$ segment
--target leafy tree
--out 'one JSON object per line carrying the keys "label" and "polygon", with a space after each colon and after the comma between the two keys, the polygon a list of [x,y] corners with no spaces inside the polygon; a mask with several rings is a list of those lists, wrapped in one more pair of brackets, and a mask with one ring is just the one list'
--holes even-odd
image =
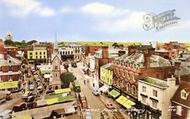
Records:
{"label": "leafy tree", "polygon": [[117,44],[116,42],[112,44],[112,47],[117,48],[115,47],[119,47],[118,42]]}
{"label": "leafy tree", "polygon": [[7,39],[4,41],[5,45],[12,46],[14,46],[14,42],[10,39]]}
{"label": "leafy tree", "polygon": [[77,78],[72,74],[74,73],[68,72],[64,72],[66,73],[62,73],[60,76],[62,85],[61,83],[61,87],[63,88],[68,88],[71,82],[72,82]]}
{"label": "leafy tree", "polygon": [[35,40],[30,40],[32,41],[28,41],[27,44],[28,45],[33,45],[31,44],[38,42]]}

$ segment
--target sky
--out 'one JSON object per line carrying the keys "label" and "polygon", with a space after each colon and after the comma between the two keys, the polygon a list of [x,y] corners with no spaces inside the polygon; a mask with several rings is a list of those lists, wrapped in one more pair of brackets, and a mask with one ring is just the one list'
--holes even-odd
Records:
{"label": "sky", "polygon": [[[20,41],[23,40],[30,41],[28,40],[50,41],[55,42],[55,33],[58,41],[126,41],[155,41],[166,42],[173,41],[184,42],[188,42],[190,37],[189,33],[190,29],[190,13],[189,15],[190,7],[189,8],[190,0],[124,0],[0,0],[0,37],[3,38],[5,37],[7,33],[12,33],[14,40]],[[143,16],[150,13],[153,14],[158,14],[175,8],[175,16],[180,18],[177,24],[172,25],[165,28],[159,31],[152,29],[146,32],[143,28],[144,21]]]}

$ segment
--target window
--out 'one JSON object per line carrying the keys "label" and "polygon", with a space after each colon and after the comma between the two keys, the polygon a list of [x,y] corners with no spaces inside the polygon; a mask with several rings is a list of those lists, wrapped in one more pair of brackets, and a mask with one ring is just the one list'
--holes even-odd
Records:
{"label": "window", "polygon": [[180,106],[176,106],[177,108],[176,114],[180,116],[181,116],[182,111],[182,107]]}
{"label": "window", "polygon": [[157,108],[157,101],[153,100],[152,101],[152,107]]}
{"label": "window", "polygon": [[155,90],[153,90],[153,96],[157,97],[157,91]]}
{"label": "window", "polygon": [[42,56],[40,56],[40,59],[42,59]]}
{"label": "window", "polygon": [[30,59],[32,59],[32,56],[30,56]]}
{"label": "window", "polygon": [[132,94],[134,94],[135,96],[136,92],[136,88],[133,84],[132,89]]}
{"label": "window", "polygon": [[142,86],[142,92],[146,92],[146,87],[144,86]]}
{"label": "window", "polygon": [[38,56],[36,56],[36,59],[38,59]]}
{"label": "window", "polygon": [[36,51],[36,56],[38,54]]}
{"label": "window", "polygon": [[30,55],[32,55],[32,52],[30,52]]}
{"label": "window", "polygon": [[40,56],[42,54],[40,51]]}
{"label": "window", "polygon": [[144,96],[142,96],[142,101],[145,105],[146,103],[146,99],[148,99]]}
{"label": "window", "polygon": [[55,66],[55,70],[59,69],[58,68],[58,66]]}
{"label": "window", "polygon": [[185,100],[187,99],[188,95],[188,93],[184,90],[182,90],[181,93],[181,98]]}
{"label": "window", "polygon": [[46,53],[47,52],[44,52],[44,56]]}

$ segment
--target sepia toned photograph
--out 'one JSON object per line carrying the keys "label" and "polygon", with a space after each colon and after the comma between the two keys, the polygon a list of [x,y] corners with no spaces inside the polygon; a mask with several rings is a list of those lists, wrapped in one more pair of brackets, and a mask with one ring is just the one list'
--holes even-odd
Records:
{"label": "sepia toned photograph", "polygon": [[190,19],[190,0],[0,0],[0,119],[190,119]]}

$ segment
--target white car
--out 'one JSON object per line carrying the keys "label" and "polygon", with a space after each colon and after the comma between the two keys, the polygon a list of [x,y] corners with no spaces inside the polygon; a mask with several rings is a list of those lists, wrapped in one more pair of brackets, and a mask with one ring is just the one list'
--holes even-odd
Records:
{"label": "white car", "polygon": [[98,89],[93,89],[92,92],[95,96],[98,96],[100,93]]}
{"label": "white car", "polygon": [[5,110],[2,112],[0,112],[0,119],[10,119],[11,117],[11,115],[12,111],[10,110]]}
{"label": "white car", "polygon": [[35,88],[34,84],[30,84],[29,86],[29,90],[34,90]]}

